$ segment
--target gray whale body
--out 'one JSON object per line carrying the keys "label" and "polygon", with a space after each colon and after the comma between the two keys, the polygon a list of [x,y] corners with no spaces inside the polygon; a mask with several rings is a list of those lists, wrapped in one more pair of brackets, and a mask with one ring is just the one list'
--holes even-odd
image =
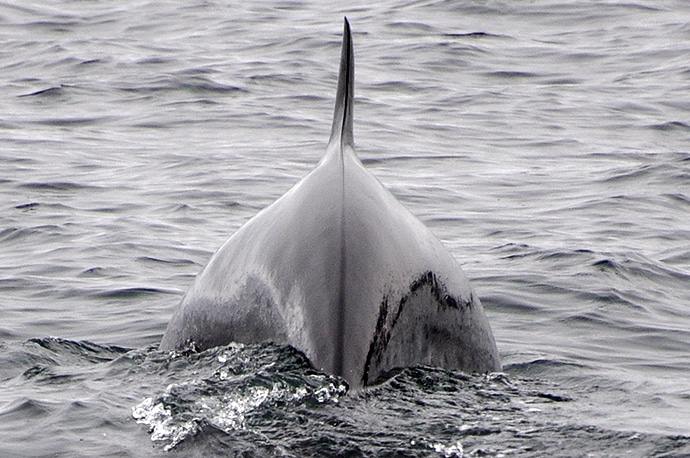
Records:
{"label": "gray whale body", "polygon": [[316,367],[344,377],[353,389],[372,384],[394,369],[421,364],[468,372],[499,371],[501,366],[494,338],[481,304],[457,262],[439,240],[363,167],[355,152],[353,137],[354,59],[350,25],[345,19],[339,78],[332,130],[326,153],[315,169],[275,202],[257,214],[225,242],[199,274],[174,313],[161,342],[160,350],[179,349],[191,344],[200,350],[233,342],[271,341],[296,347],[305,353]]}

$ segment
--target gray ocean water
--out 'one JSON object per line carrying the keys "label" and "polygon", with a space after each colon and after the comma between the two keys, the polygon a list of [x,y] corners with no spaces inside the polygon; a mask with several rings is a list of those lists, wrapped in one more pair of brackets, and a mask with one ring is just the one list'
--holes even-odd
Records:
{"label": "gray ocean water", "polygon": [[[0,456],[690,456],[690,2],[679,0],[585,1],[386,1],[345,6],[337,2],[110,2],[59,0],[0,2]],[[240,226],[308,173],[323,154],[330,130],[344,14],[353,23],[356,62],[355,143],[366,166],[450,248],[472,282],[488,313],[504,365],[504,372],[480,377],[425,367],[405,369],[386,382],[362,392],[348,392],[344,381],[315,369],[295,350],[267,344],[232,345],[203,352],[161,353],[156,348],[175,305],[212,253]]]}

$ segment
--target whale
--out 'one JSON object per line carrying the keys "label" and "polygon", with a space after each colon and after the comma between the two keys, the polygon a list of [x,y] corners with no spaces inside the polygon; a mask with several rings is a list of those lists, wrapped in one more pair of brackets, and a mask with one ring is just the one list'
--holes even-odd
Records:
{"label": "whale", "polygon": [[270,342],[293,346],[305,354],[316,368],[343,377],[353,390],[378,383],[402,368],[423,365],[470,373],[484,373],[501,370],[500,358],[491,328],[481,303],[457,261],[436,236],[408,210],[363,166],[355,151],[353,133],[354,79],[354,53],[350,23],[345,19],[334,115],[327,150],[315,168],[291,189],[244,224],[218,250],[199,273],[174,312],[158,348],[169,351],[190,347],[199,350],[232,343]]}

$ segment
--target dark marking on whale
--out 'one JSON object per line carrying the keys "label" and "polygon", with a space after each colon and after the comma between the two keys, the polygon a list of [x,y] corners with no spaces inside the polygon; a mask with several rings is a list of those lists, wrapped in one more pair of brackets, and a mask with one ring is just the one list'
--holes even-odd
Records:
{"label": "dark marking on whale", "polygon": [[[395,329],[404,312],[406,303],[413,300],[420,294],[425,294],[432,297],[438,309],[437,313],[443,309],[456,310],[461,307],[468,308],[472,307],[475,299],[473,292],[468,300],[457,299],[449,293],[443,282],[439,281],[433,272],[427,271],[411,282],[409,292],[394,302],[388,295],[384,295],[379,308],[379,312],[374,334],[369,347],[362,376],[362,385],[369,385],[390,371],[378,369],[384,360],[389,343],[394,336]],[[424,346],[429,344],[432,335],[440,329],[428,329],[429,324],[422,321],[421,325],[427,328],[423,340],[416,345],[415,350],[423,352],[430,351]],[[402,332],[409,338],[409,333],[406,327]]]}

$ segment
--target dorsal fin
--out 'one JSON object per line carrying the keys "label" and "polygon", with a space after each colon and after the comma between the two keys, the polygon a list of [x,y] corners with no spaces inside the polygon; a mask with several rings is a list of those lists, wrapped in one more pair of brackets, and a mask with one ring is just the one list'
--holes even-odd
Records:
{"label": "dorsal fin", "polygon": [[345,16],[339,76],[331,137],[328,143],[338,142],[342,145],[354,146],[353,135],[353,111],[354,89],[354,58],[351,32],[349,22]]}

